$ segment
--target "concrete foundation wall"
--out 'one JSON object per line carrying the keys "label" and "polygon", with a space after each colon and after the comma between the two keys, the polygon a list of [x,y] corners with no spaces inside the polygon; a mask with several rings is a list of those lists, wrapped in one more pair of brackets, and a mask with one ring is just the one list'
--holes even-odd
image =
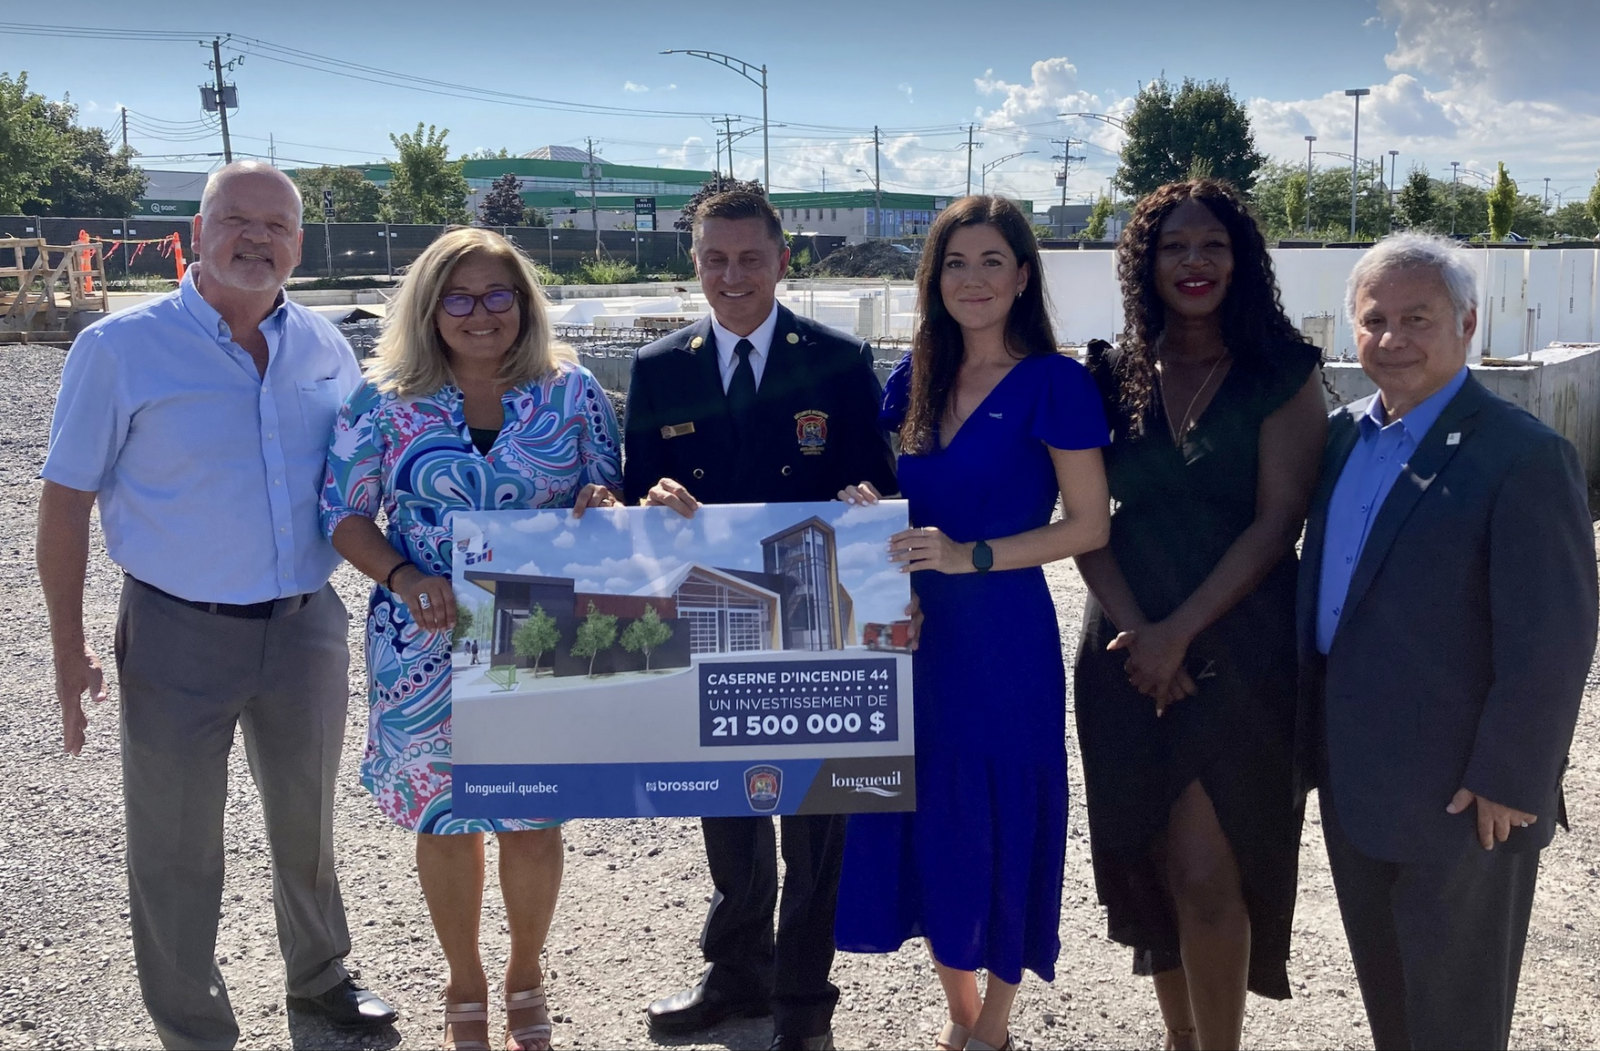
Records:
{"label": "concrete foundation wall", "polygon": [[[1567,345],[1555,344],[1535,353],[1532,362],[1513,365],[1472,365],[1472,375],[1490,391],[1527,410],[1573,443],[1591,485],[1600,484],[1600,343]],[[1329,398],[1330,408],[1374,394],[1376,387],[1356,363],[1332,361],[1325,368],[1325,375],[1336,394]]]}

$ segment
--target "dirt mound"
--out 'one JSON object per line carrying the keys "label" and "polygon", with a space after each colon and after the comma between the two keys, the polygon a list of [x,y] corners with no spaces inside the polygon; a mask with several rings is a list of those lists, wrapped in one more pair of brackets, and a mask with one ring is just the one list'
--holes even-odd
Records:
{"label": "dirt mound", "polygon": [[909,280],[915,276],[919,255],[886,241],[870,241],[859,244],[841,246],[812,267],[812,277],[888,278],[898,280]]}

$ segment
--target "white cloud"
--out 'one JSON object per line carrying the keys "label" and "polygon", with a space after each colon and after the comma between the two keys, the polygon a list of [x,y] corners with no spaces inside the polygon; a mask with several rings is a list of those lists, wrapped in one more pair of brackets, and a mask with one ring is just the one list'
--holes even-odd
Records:
{"label": "white cloud", "polygon": [[695,543],[695,537],[694,532],[689,528],[678,533],[673,543],[673,547],[677,550],[683,551],[692,548]]}
{"label": "white cloud", "polygon": [[912,85],[908,83],[901,83],[897,85],[896,90],[904,94],[908,103],[914,103],[914,89]]}
{"label": "white cloud", "polygon": [[765,512],[763,507],[729,507],[721,509],[716,513],[697,520],[702,523],[703,534],[706,543],[713,546],[726,543],[736,536],[736,528],[741,522],[762,516]]}
{"label": "white cloud", "polygon": [[554,548],[565,549],[573,547],[576,543],[576,539],[573,533],[569,531],[564,531],[550,541],[550,546]]}
{"label": "white cloud", "polygon": [[648,86],[635,83],[630,80],[624,82],[623,91],[630,93],[646,93],[651,90]]}
{"label": "white cloud", "polygon": [[530,560],[524,563],[513,572],[518,575],[537,576],[542,576],[546,575],[535,561]]}
{"label": "white cloud", "polygon": [[634,584],[629,578],[623,577],[611,577],[605,583],[605,588],[609,591],[616,591],[628,588]]}
{"label": "white cloud", "polygon": [[887,553],[884,545],[880,543],[862,541],[845,545],[838,550],[837,557],[841,571],[879,564],[887,561]]}
{"label": "white cloud", "polygon": [[1482,89],[1504,101],[1587,98],[1593,100],[1600,92],[1591,73],[1595,43],[1600,37],[1600,9],[1590,0],[1379,0],[1379,10],[1387,23],[1395,26],[1395,47],[1384,59],[1393,71],[1413,70],[1438,78],[1458,90]]}
{"label": "white cloud", "polygon": [[658,558],[636,553],[624,559],[606,558],[597,564],[587,565],[574,562],[563,566],[563,574],[575,578],[605,578],[609,586],[611,578],[623,578],[632,582],[631,586],[635,587],[664,575],[684,563],[680,558],[670,555]]}
{"label": "white cloud", "polygon": [[[1361,106],[1361,156],[1373,159],[1398,149],[1403,168],[1419,162],[1438,178],[1450,176],[1449,160],[1460,160],[1464,167],[1491,172],[1501,160],[1529,187],[1545,174],[1569,182],[1593,180],[1594,143],[1600,140],[1600,87],[1591,72],[1593,44],[1600,36],[1600,6],[1589,0],[1378,0],[1381,22],[1394,30],[1394,44],[1384,58],[1394,76],[1371,87]],[[1320,97],[1300,100],[1251,99],[1249,107],[1260,151],[1285,159],[1304,158],[1306,134],[1318,135],[1317,148],[1348,154],[1353,142],[1354,105],[1342,88],[1362,86],[1348,83]],[[1341,159],[1323,158],[1328,165],[1346,163]]]}
{"label": "white cloud", "polygon": [[874,589],[881,588],[886,589],[908,587],[907,574],[897,569],[892,568],[881,571],[867,578],[854,593],[863,596]]}
{"label": "white cloud", "polygon": [[905,503],[898,501],[884,501],[874,504],[856,505],[848,509],[833,522],[835,529],[840,529],[898,518],[903,518],[906,513]]}
{"label": "white cloud", "polygon": [[574,587],[577,592],[598,592],[602,589],[600,582],[591,578],[583,578],[574,580]]}
{"label": "white cloud", "polygon": [[512,523],[512,528],[520,532],[531,534],[541,534],[553,531],[561,527],[564,521],[568,516],[563,512],[545,512],[519,519]]}

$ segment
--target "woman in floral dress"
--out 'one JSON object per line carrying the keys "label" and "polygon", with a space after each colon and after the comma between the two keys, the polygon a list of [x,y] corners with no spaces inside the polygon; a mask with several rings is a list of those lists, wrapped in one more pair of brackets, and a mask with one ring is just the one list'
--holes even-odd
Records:
{"label": "woman in floral dress", "polygon": [[[322,506],[323,527],[341,554],[376,583],[368,606],[369,732],[361,770],[362,781],[391,821],[417,834],[418,875],[448,967],[445,1047],[488,1047],[488,983],[477,945],[485,870],[483,832],[497,833],[501,881],[511,935],[511,955],[505,975],[506,1046],[510,1048],[549,1048],[551,1031],[539,961],[559,890],[563,855],[559,822],[456,817],[451,802],[451,654],[456,612],[451,580],[453,511],[610,506],[621,486],[619,428],[605,393],[568,347],[555,343],[533,265],[503,238],[481,229],[459,229],[438,238],[415,262],[394,303],[366,383],[352,394],[339,415],[331,442]],[[383,511],[387,534],[374,520]]]}

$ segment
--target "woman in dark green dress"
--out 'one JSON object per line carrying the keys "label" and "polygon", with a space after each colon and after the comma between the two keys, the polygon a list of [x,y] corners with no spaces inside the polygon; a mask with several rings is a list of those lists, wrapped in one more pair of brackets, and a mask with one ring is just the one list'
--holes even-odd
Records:
{"label": "woman in dark green dress", "polygon": [[1326,426],[1317,349],[1304,344],[1281,308],[1264,241],[1236,191],[1221,182],[1194,180],[1163,187],[1140,203],[1117,249],[1128,335],[1118,349],[1092,344],[1089,362],[1106,404],[1113,440],[1104,452],[1113,503],[1111,543],[1077,560],[1091,590],[1074,682],[1097,890],[1108,911],[1110,937],[1135,948],[1135,973],[1153,975],[1171,1047],[1238,1047],[1247,988],[1275,999],[1290,995],[1286,972],[1303,806],[1293,788],[1295,546],[1313,492]]}

